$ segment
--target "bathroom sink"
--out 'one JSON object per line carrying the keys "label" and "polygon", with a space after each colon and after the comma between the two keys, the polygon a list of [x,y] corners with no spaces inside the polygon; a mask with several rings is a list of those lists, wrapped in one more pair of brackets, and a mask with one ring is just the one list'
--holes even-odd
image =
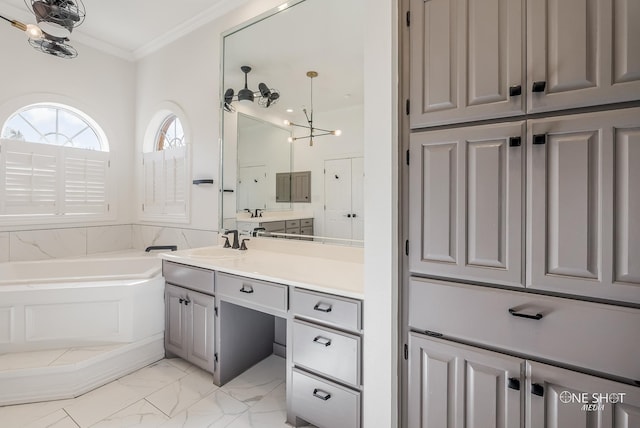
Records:
{"label": "bathroom sink", "polygon": [[199,248],[188,250],[187,255],[190,257],[206,259],[218,259],[237,258],[242,256],[245,252],[238,250],[234,250],[230,248],[224,248],[221,246],[214,246],[208,247]]}

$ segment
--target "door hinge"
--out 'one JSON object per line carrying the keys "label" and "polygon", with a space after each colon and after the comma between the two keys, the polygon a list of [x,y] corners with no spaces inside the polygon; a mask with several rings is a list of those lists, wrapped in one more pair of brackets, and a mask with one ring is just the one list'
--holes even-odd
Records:
{"label": "door hinge", "polygon": [[110,209],[110,204],[107,204],[107,210],[109,213]]}
{"label": "door hinge", "polygon": [[110,168],[111,164],[110,160],[108,160],[107,165],[108,168]]}
{"label": "door hinge", "polygon": [[214,353],[214,360],[217,364],[218,362],[218,353]]}
{"label": "door hinge", "polygon": [[406,26],[409,27],[410,27],[410,11],[407,11],[406,14]]}
{"label": "door hinge", "polygon": [[406,240],[405,243],[405,252],[406,256],[409,256],[409,240]]}
{"label": "door hinge", "polygon": [[410,163],[410,151],[408,148],[406,151],[406,163],[409,167]]}
{"label": "door hinge", "polygon": [[405,109],[406,111],[406,115],[409,115],[410,113],[410,101],[408,98],[406,101]]}
{"label": "door hinge", "polygon": [[145,206],[146,205],[142,204],[142,209],[143,213],[145,210]]}
{"label": "door hinge", "polygon": [[406,344],[404,344],[404,359],[407,360],[408,360],[408,345]]}
{"label": "door hinge", "polygon": [[217,318],[218,316],[218,307],[214,307],[214,313]]}

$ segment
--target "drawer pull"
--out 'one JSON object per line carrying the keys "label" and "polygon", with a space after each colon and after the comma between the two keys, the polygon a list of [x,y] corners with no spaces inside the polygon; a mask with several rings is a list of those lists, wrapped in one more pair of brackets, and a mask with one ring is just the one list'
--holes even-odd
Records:
{"label": "drawer pull", "polygon": [[240,290],[239,290],[240,292],[250,294],[254,292],[253,288],[251,285],[243,284]]}
{"label": "drawer pull", "polygon": [[537,396],[543,397],[544,395],[544,388],[542,385],[535,383],[534,382],[531,386],[531,393]]}
{"label": "drawer pull", "polygon": [[316,388],[313,392],[313,396],[323,400],[324,401],[326,401],[330,399],[331,398],[331,394],[329,393]]}
{"label": "drawer pull", "polygon": [[516,317],[520,317],[530,319],[539,320],[543,318],[543,314],[539,313],[540,312],[533,314],[522,312],[520,312],[514,308],[511,308],[508,310],[510,314]]}
{"label": "drawer pull", "polygon": [[314,310],[327,313],[331,312],[332,308],[332,305],[320,302],[314,306]]}
{"label": "drawer pull", "polygon": [[519,391],[520,389],[520,380],[516,378],[509,378],[508,381],[508,387],[511,389]]}
{"label": "drawer pull", "polygon": [[330,346],[331,344],[331,339],[325,338],[321,336],[318,336],[313,339],[313,342],[317,343],[326,347]]}

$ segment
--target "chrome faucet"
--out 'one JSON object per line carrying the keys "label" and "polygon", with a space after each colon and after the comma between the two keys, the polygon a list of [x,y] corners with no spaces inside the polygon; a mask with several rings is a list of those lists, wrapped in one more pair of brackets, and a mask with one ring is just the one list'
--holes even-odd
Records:
{"label": "chrome faucet", "polygon": [[231,248],[234,249],[239,249],[238,236],[238,230],[226,230],[224,234],[225,238],[229,233],[233,234],[233,242]]}

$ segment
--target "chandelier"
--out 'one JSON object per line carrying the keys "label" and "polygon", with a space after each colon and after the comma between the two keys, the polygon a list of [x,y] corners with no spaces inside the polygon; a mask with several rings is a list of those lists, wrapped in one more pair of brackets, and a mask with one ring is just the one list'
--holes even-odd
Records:
{"label": "chandelier", "polygon": [[[258,87],[258,91],[254,91],[248,88],[247,77],[252,68],[246,65],[241,67],[241,70],[244,74],[244,88],[240,89],[235,97],[238,102],[245,103],[253,103],[256,96],[258,96],[258,104],[263,107],[267,108],[275,104],[278,100],[280,96],[279,92],[275,89],[271,89],[264,83],[259,83]],[[236,110],[232,105],[235,93],[233,89],[230,88],[225,91],[224,98],[224,110],[228,112],[232,112]]]}
{"label": "chandelier", "polygon": [[309,131],[309,135],[298,137],[289,137],[287,141],[292,142],[301,139],[309,139],[309,146],[313,146],[313,139],[320,136],[331,135],[340,136],[342,132],[339,130],[328,130],[320,128],[314,126],[313,119],[313,79],[317,77],[318,73],[315,71],[307,71],[306,76],[310,78],[310,111],[308,112],[306,108],[302,108],[307,121],[307,125],[296,124],[288,120],[283,121],[285,125],[303,128],[307,129]]}

